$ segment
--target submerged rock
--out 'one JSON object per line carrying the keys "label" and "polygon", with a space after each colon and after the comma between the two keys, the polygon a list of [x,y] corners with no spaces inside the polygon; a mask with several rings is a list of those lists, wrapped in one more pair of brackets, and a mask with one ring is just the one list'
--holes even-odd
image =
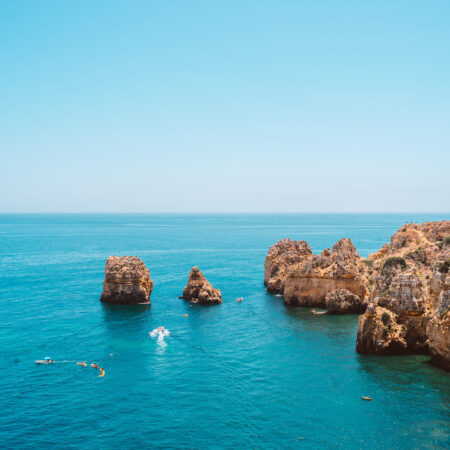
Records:
{"label": "submerged rock", "polygon": [[109,256],[106,262],[105,269],[105,280],[103,284],[103,290],[100,300],[105,303],[126,304],[150,303],[150,297],[153,287],[153,282],[150,277],[149,268],[148,270],[142,260],[135,256],[123,256],[125,257]]}
{"label": "submerged rock", "polygon": [[326,306],[328,310],[327,313],[330,314],[357,314],[364,313],[367,307],[367,303],[363,301],[360,297],[354,294],[346,289],[339,289],[329,292],[326,296]]}
{"label": "submerged rock", "polygon": [[222,303],[221,291],[218,289],[214,289],[212,285],[207,280],[198,267],[193,267],[190,272],[188,282],[183,291],[183,294],[180,298],[190,301],[190,302],[205,305],[210,305]]}

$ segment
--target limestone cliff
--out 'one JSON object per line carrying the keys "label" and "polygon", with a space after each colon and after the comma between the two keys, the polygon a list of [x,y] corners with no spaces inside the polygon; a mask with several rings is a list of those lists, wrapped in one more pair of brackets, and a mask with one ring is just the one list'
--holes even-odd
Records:
{"label": "limestone cliff", "polygon": [[450,281],[447,274],[450,263],[450,221],[404,225],[392,236],[390,244],[386,244],[377,252],[369,256],[374,273],[374,283],[368,298],[369,306],[366,312],[359,320],[357,340],[357,351],[363,353],[397,354],[408,353],[430,353],[434,362],[450,371],[449,296]]}
{"label": "limestone cliff", "polygon": [[307,242],[305,241],[293,241],[289,239],[282,239],[282,240],[271,246],[265,259],[264,268],[264,282],[269,292],[283,294],[285,281],[289,270],[295,265],[312,256],[312,252]]}
{"label": "limestone cliff", "polygon": [[326,305],[328,314],[359,314],[365,312],[367,304],[364,299],[354,294],[346,289],[337,289],[327,293],[326,298]]}
{"label": "limestone cliff", "polygon": [[330,314],[367,311],[359,319],[356,348],[358,352],[385,354],[420,353],[430,354],[434,363],[450,371],[450,221],[405,224],[392,236],[390,242],[368,258],[360,258],[350,239],[343,239],[336,243],[331,251],[327,249],[315,256],[306,242],[283,239],[270,248],[266,258],[264,280],[268,291],[283,294],[285,303],[289,305],[302,306],[327,307]]}
{"label": "limestone cliff", "polygon": [[361,299],[365,297],[365,282],[368,266],[363,264],[353,244],[350,239],[344,238],[335,244],[331,252],[327,248],[319,255],[306,255],[302,260],[290,266],[284,284],[284,298],[286,305],[326,307],[326,297],[329,292],[339,289],[345,289]]}
{"label": "limestone cliff", "polygon": [[109,256],[106,262],[105,269],[105,279],[103,285],[103,290],[100,300],[106,303],[127,304],[150,303],[150,297],[153,287],[153,282],[150,277],[149,269],[147,269],[144,263],[136,256],[123,256],[125,257]]}
{"label": "limestone cliff", "polygon": [[183,294],[180,298],[190,301],[190,302],[205,305],[210,305],[222,303],[221,293],[219,289],[214,289],[212,285],[207,280],[198,267],[192,267],[187,284],[183,291]]}
{"label": "limestone cliff", "polygon": [[432,362],[450,371],[450,282],[449,265],[444,262],[439,264],[433,278],[431,285],[431,299],[433,310],[427,326],[428,345],[432,359]]}

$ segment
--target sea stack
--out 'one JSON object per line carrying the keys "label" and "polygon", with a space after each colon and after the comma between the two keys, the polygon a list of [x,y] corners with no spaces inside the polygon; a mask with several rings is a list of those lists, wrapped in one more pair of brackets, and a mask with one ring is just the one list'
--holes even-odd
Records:
{"label": "sea stack", "polygon": [[183,291],[183,295],[179,298],[198,304],[205,305],[210,305],[222,303],[221,291],[218,289],[214,289],[212,285],[207,280],[198,267],[193,267],[190,272],[187,284]]}
{"label": "sea stack", "polygon": [[109,256],[106,262],[105,269],[105,280],[103,284],[103,291],[100,300],[105,303],[122,304],[137,304],[150,303],[150,297],[153,287],[153,282],[150,277],[149,268],[148,270],[142,260],[135,256],[123,256],[125,257]]}

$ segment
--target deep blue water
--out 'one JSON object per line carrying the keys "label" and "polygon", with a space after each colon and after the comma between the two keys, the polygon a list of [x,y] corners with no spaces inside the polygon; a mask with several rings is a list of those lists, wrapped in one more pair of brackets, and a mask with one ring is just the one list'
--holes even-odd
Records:
{"label": "deep blue water", "polygon": [[[285,308],[281,298],[268,295],[263,287],[263,263],[268,247],[283,237],[307,240],[316,253],[343,237],[350,237],[363,257],[376,250],[406,221],[449,219],[449,215],[294,214],[290,215],[0,215],[0,393],[0,447],[111,448],[432,448],[449,446],[450,375],[425,363],[426,356],[392,357],[359,356],[355,351],[357,316],[313,316],[308,308]],[[105,260],[111,255],[137,255],[146,263],[155,284],[151,307],[111,307],[100,303]],[[224,304],[212,307],[191,306],[179,298],[192,265],[198,265],[214,286],[222,290]],[[172,331],[165,348],[149,337],[149,331],[161,325]],[[96,361],[106,369],[106,377],[98,378],[95,369],[79,367],[73,361]],[[48,356],[62,362],[47,366],[36,366],[33,361]],[[371,395],[372,402],[361,401],[361,395]],[[239,295],[245,298],[243,304],[234,302]]]}

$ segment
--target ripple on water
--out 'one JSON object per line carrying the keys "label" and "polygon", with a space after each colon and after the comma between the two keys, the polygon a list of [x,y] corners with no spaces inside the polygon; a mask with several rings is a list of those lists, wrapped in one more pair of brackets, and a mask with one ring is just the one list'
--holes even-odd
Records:
{"label": "ripple on water", "polygon": [[[7,414],[0,415],[0,437],[5,447],[70,447],[133,448],[138,446],[161,448],[258,448],[325,447],[364,448],[449,447],[450,380],[447,374],[425,363],[426,357],[378,357],[355,354],[356,316],[333,317],[312,315],[309,308],[286,308],[281,297],[267,295],[262,284],[264,258],[268,247],[282,237],[307,238],[313,249],[327,248],[343,236],[350,237],[364,256],[378,249],[404,221],[416,218],[396,215],[130,215],[0,216],[0,297],[1,341],[0,406]],[[155,285],[151,306],[124,307],[99,303],[105,259],[110,254],[137,254],[150,268]],[[224,304],[204,309],[178,299],[192,265],[199,265],[215,287],[222,289]],[[172,331],[163,348],[147,334],[160,325]],[[104,379],[94,369],[75,365],[80,360],[97,362],[107,370]],[[33,361],[47,356],[67,362],[38,367]],[[371,395],[373,402],[361,402],[361,395]],[[234,302],[239,295],[245,298],[242,303]],[[417,220],[434,219],[430,214]]]}

